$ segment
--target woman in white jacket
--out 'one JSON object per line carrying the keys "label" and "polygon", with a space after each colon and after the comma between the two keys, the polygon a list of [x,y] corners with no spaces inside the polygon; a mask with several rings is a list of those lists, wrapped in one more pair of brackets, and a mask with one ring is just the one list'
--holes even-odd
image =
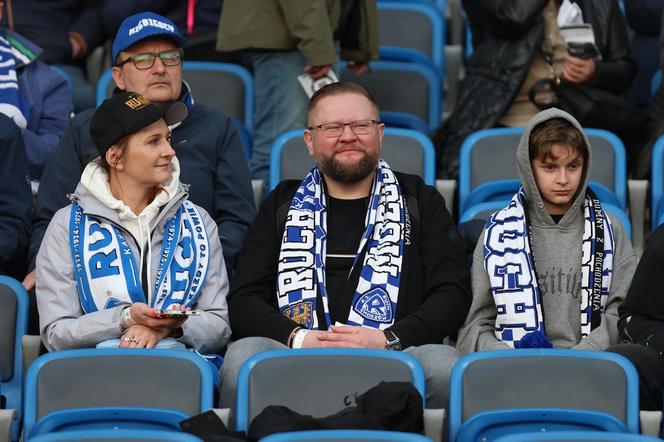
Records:
{"label": "woman in white jacket", "polygon": [[[189,347],[204,353],[216,353],[228,342],[230,331],[226,298],[228,282],[216,224],[204,210],[187,200],[187,187],[179,182],[179,164],[170,143],[170,126],[183,120],[187,114],[186,106],[178,102],[166,107],[158,107],[139,94],[124,92],[106,100],[95,113],[90,128],[92,139],[101,155],[86,166],[69,206],[58,211],[49,226],[37,257],[37,300],[42,340],[49,351],[117,343],[121,347]],[[197,315],[189,318],[192,309]]]}

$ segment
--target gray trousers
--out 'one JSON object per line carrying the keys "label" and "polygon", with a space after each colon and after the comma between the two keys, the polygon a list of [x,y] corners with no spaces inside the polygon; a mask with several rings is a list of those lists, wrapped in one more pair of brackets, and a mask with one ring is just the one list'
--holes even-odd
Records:
{"label": "gray trousers", "polygon": [[[459,353],[451,346],[440,344],[429,344],[415,347],[409,347],[403,351],[418,359],[424,370],[426,383],[426,408],[447,408],[449,397],[449,381],[452,368],[459,358]],[[260,337],[252,337],[242,339],[231,344],[225,356],[221,374],[220,407],[235,409],[236,401],[236,385],[240,369],[245,360],[257,353],[270,350],[287,349],[285,345],[272,339]]]}

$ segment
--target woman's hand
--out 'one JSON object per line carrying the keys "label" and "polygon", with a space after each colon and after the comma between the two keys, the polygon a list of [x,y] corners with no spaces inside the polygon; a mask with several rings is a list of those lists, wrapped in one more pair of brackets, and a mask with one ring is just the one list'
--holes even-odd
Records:
{"label": "woman's hand", "polygon": [[[146,326],[155,329],[162,328],[171,329],[181,327],[187,317],[165,317],[160,314],[159,310],[150,307],[144,303],[133,303],[130,308],[130,313],[131,317],[136,324]],[[180,310],[184,310],[183,306]]]}
{"label": "woman's hand", "polygon": [[137,324],[128,328],[120,338],[120,348],[153,348],[162,339],[166,337],[170,334],[170,328],[152,328],[141,324]]}

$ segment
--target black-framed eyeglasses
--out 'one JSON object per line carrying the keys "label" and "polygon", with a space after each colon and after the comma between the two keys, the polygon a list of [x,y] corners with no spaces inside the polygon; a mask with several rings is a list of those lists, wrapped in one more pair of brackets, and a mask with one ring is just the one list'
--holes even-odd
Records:
{"label": "black-framed eyeglasses", "polygon": [[152,68],[157,57],[159,57],[162,63],[166,66],[175,66],[180,64],[182,59],[183,53],[182,49],[175,50],[168,50],[157,53],[140,53],[132,56],[123,61],[115,65],[120,67],[131,61],[137,69],[144,70]]}
{"label": "black-framed eyeglasses", "polygon": [[329,138],[337,138],[343,133],[345,126],[349,126],[352,132],[356,135],[364,135],[369,134],[375,125],[381,124],[381,121],[370,119],[365,120],[357,120],[346,123],[341,123],[335,122],[329,123],[325,123],[315,126],[308,127],[308,130],[320,129],[324,137]]}

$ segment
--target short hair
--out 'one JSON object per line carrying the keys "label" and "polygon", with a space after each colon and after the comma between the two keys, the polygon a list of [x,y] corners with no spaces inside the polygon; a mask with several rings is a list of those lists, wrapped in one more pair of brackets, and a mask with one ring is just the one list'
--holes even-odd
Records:
{"label": "short hair", "polygon": [[583,155],[584,165],[587,164],[589,153],[588,147],[580,130],[568,120],[561,118],[552,118],[539,124],[532,129],[529,139],[529,154],[530,160],[537,159],[554,158],[552,154],[551,149],[554,144],[566,145],[579,152]]}
{"label": "short hair", "polygon": [[353,82],[337,82],[328,84],[317,90],[310,99],[307,111],[307,120],[308,120],[315,108],[322,99],[330,96],[346,94],[357,94],[363,96],[369,100],[374,108],[377,114],[379,113],[379,108],[377,103],[373,96],[368,91],[358,84]]}

